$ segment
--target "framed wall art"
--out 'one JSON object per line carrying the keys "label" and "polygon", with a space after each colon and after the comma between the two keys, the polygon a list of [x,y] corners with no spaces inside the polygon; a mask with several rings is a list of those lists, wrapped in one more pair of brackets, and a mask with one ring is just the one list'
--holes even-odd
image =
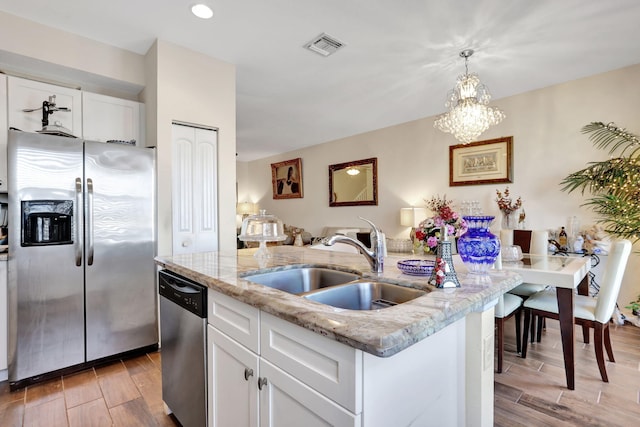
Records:
{"label": "framed wall art", "polygon": [[449,146],[449,186],[459,186],[502,183],[513,183],[513,167],[512,162],[513,154],[512,143],[514,137],[510,136],[464,144]]}
{"label": "framed wall art", "polygon": [[303,198],[302,168],[301,163],[301,158],[294,159],[271,164],[272,173],[273,199],[278,199]]}

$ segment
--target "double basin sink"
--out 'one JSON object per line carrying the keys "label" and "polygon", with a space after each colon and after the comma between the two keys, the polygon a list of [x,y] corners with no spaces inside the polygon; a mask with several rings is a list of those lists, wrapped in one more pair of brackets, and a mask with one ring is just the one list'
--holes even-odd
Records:
{"label": "double basin sink", "polygon": [[309,300],[339,308],[353,310],[374,310],[386,308],[407,302],[427,293],[420,290],[380,281],[374,281],[364,278],[358,273],[331,269],[323,267],[298,267],[253,274],[249,274],[242,276],[245,280],[298,295]]}

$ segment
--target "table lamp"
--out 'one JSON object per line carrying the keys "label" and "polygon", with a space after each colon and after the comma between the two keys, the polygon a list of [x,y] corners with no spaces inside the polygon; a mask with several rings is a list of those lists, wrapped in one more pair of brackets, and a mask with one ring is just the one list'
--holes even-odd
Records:
{"label": "table lamp", "polygon": [[241,202],[236,204],[236,214],[238,215],[242,215],[242,219],[244,220],[247,216],[258,213],[257,204],[249,202]]}
{"label": "table lamp", "polygon": [[427,213],[426,208],[409,207],[411,208],[401,208],[400,217],[400,223],[402,226],[411,227],[410,238],[413,242],[415,235],[416,227],[427,217]]}

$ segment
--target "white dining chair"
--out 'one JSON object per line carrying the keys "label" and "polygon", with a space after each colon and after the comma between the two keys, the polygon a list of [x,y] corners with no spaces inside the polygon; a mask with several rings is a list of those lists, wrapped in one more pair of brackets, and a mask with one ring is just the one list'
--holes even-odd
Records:
{"label": "white dining chair", "polygon": [[501,373],[503,366],[504,344],[504,322],[515,315],[516,341],[516,347],[519,354],[521,353],[521,331],[520,327],[521,323],[521,314],[523,299],[516,295],[505,293],[499,299],[495,307],[495,322],[497,342],[497,350],[496,350],[498,358],[497,367],[497,373]]}
{"label": "white dining chair", "polygon": [[[623,277],[632,246],[630,240],[620,240],[613,243],[609,252],[607,264],[604,269],[603,277],[598,295],[594,297],[583,295],[574,295],[574,316],[576,324],[594,329],[594,349],[599,370],[603,381],[608,382],[603,350],[603,344],[606,349],[609,360],[615,362],[611,344],[609,324],[615,308]],[[522,347],[522,357],[526,358],[528,328],[532,315],[541,316],[559,320],[557,299],[555,291],[544,291],[531,296],[525,300],[523,304],[525,313],[523,342]]]}
{"label": "white dining chair", "polygon": [[[544,230],[516,230],[504,229],[500,231],[500,238],[502,246],[511,245],[519,245],[525,254],[544,255],[548,253],[548,231]],[[526,299],[530,296],[545,289],[545,285],[526,283],[521,284],[508,292],[517,295]]]}

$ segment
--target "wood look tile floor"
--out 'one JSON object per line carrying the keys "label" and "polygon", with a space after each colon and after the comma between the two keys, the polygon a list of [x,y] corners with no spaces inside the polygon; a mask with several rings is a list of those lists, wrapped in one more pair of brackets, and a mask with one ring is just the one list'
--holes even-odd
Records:
{"label": "wood look tile floor", "polygon": [[[547,319],[547,326],[540,343],[529,344],[527,359],[520,358],[515,351],[514,317],[505,325],[505,354],[503,373],[495,375],[495,411],[494,420],[496,426],[592,426],[623,427],[640,425],[640,328],[627,324],[623,326],[610,325],[616,363],[606,362],[610,383],[601,382],[593,350],[593,344],[583,344],[581,331],[576,331],[576,390],[571,391],[566,388],[561,346],[557,321]],[[75,426],[179,426],[172,417],[165,415],[161,394],[160,352],[155,352],[144,356],[117,362],[107,366],[88,370],[10,393],[7,381],[0,384],[0,427],[41,426],[52,427]]]}
{"label": "wood look tile floor", "polygon": [[0,383],[0,426],[5,427],[33,426],[38,427],[58,427],[129,426],[133,427],[152,426],[180,426],[172,417],[165,414],[162,398],[161,381],[160,352],[154,352],[149,354],[113,363],[109,365],[76,373],[19,390],[10,393],[8,381]]}
{"label": "wood look tile floor", "polygon": [[540,343],[529,344],[526,359],[522,359],[515,351],[515,321],[513,317],[505,323],[505,347],[503,373],[495,373],[494,425],[499,426],[640,426],[640,328],[627,323],[621,326],[610,324],[612,344],[615,363],[609,362],[605,353],[605,359],[609,382],[602,382],[595,357],[592,331],[590,344],[583,344],[581,328],[576,327],[576,339],[575,350],[576,370],[575,390],[567,390],[559,327],[557,320],[546,319],[547,326]]}

